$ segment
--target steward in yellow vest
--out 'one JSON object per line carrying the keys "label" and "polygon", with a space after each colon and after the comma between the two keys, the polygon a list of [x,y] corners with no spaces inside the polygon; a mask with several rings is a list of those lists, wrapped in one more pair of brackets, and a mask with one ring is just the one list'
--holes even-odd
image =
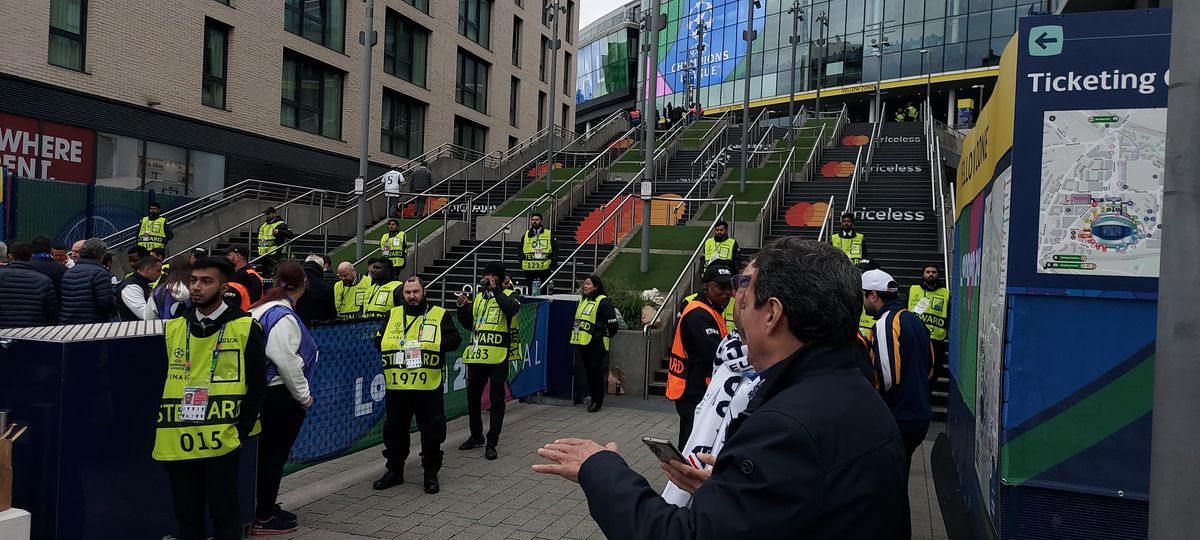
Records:
{"label": "steward in yellow vest", "polygon": [[411,277],[402,285],[403,304],[390,310],[387,318],[376,335],[376,344],[381,352],[383,374],[385,379],[387,412],[383,434],[385,447],[383,454],[387,462],[387,473],[372,484],[374,489],[381,490],[403,483],[403,467],[409,453],[409,430],[414,414],[421,439],[421,458],[424,471],[424,490],[431,495],[441,490],[437,474],[441,467],[443,454],[440,445],[445,441],[446,433],[442,382],[445,376],[447,354],[457,350],[462,340],[453,320],[443,308],[426,303],[424,285],[420,277]]}
{"label": "steward in yellow vest", "polygon": [[847,212],[842,215],[841,222],[841,231],[833,236],[831,241],[834,246],[845,253],[851,259],[852,263],[856,265],[862,260],[866,258],[864,245],[865,239],[861,233],[857,233],[854,229],[854,218],[852,213]]}
{"label": "steward in yellow vest", "polygon": [[543,220],[541,214],[535,213],[530,216],[530,228],[522,237],[520,258],[522,270],[531,295],[549,293],[550,288],[547,279],[553,270],[555,260],[556,246],[551,232],[543,226]]}
{"label": "steward in yellow vest", "polygon": [[165,249],[167,242],[173,238],[173,232],[168,224],[166,219],[160,216],[161,206],[156,202],[150,202],[148,209],[148,215],[142,218],[137,235],[137,244],[149,250],[157,248]]}
{"label": "steward in yellow vest", "polygon": [[387,258],[391,261],[393,274],[394,276],[407,265],[405,258],[407,248],[406,241],[406,233],[400,230],[399,222],[394,219],[389,219],[387,224],[388,230],[381,238],[380,245],[382,257]]}
{"label": "steward in yellow vest", "polygon": [[273,276],[279,263],[279,254],[285,249],[280,247],[293,233],[283,219],[279,217],[278,213],[274,207],[269,207],[264,211],[265,221],[260,227],[258,234],[258,246],[257,253],[260,257],[258,263],[264,275]]}
{"label": "steward in yellow vest", "polygon": [[931,340],[945,342],[948,338],[948,325],[950,294],[948,289],[940,285],[936,267],[930,266],[925,268],[924,279],[921,284],[911,286],[908,296],[908,309],[919,317],[929,330]]}
{"label": "steward in yellow vest", "polygon": [[393,307],[403,304],[400,298],[400,290],[402,283],[393,279],[390,262],[387,258],[377,258],[371,260],[369,264],[370,279],[369,284],[366,288],[367,293],[363,306],[363,315],[367,317],[386,317]]}
{"label": "steward in yellow vest", "polygon": [[[460,446],[459,450],[469,450],[485,444],[485,459],[496,459],[496,447],[503,423],[505,391],[512,334],[510,326],[520,310],[520,303],[511,291],[501,288],[506,274],[502,263],[492,262],[486,265],[474,300],[468,300],[465,295],[459,295],[457,315],[460,324],[472,331],[470,342],[463,354],[462,360],[466,366],[468,383],[467,392],[470,438]],[[481,404],[484,387],[489,384],[490,426],[485,440],[482,428]]]}
{"label": "steward in yellow vest", "polygon": [[363,310],[369,291],[372,287],[372,282],[369,276],[360,276],[350,262],[341,262],[338,267],[337,274],[338,280],[334,285],[334,306],[339,319],[350,319],[362,316]]}
{"label": "steward in yellow vest", "polygon": [[164,328],[167,373],[159,409],[152,458],[164,462],[171,485],[181,538],[206,538],[205,512],[212,516],[212,537],[219,539],[240,539],[241,526],[238,501],[240,448],[247,437],[257,434],[257,420],[267,387],[264,335],[261,325],[248,314],[223,302],[222,292],[232,274],[232,266],[222,259],[208,258],[196,261],[191,274],[193,295],[199,289],[201,293],[184,315],[166,322]]}
{"label": "steward in yellow vest", "polygon": [[602,406],[607,388],[607,374],[604,369],[610,347],[610,337],[616,335],[618,324],[616,313],[611,301],[605,294],[604,285],[599,276],[593,274],[584,280],[581,297],[577,306],[569,343],[574,346],[576,362],[575,372],[583,375],[590,400],[587,411],[596,413]]}
{"label": "steward in yellow vest", "polygon": [[704,269],[716,261],[728,261],[730,268],[736,271],[740,262],[740,250],[736,241],[728,236],[728,224],[724,221],[718,221],[714,226],[713,237],[707,239],[704,244]]}

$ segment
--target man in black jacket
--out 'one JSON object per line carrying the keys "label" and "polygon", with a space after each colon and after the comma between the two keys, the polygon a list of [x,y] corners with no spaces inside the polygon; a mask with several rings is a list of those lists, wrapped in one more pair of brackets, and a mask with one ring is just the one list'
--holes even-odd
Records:
{"label": "man in black jacket", "polygon": [[116,312],[113,291],[113,275],[100,263],[106,253],[106,246],[103,241],[97,238],[86,239],[80,251],[80,260],[63,275],[61,293],[62,299],[59,320],[60,324],[82,324],[111,322]]}
{"label": "man in black jacket", "polygon": [[51,252],[52,248],[52,242],[47,236],[37,236],[31,242],[31,247],[33,251],[33,257],[30,263],[37,271],[50,278],[54,286],[57,299],[61,299],[61,281],[66,272],[67,268],[62,264],[55,260]]}
{"label": "man in black jacket", "polygon": [[152,288],[151,284],[159,280],[162,274],[162,265],[156,257],[141,257],[133,267],[133,272],[118,285],[115,292],[115,299],[120,320],[124,322],[146,320],[156,320],[158,315],[153,303],[150,299]]}
{"label": "man in black jacket", "polygon": [[538,450],[538,454],[556,463],[533,465],[536,472],[555,474],[579,482],[588,500],[590,513],[607,537],[636,540],[709,538],[897,539],[903,537],[907,496],[904,444],[887,408],[858,368],[864,352],[854,336],[862,300],[858,273],[844,254],[827,244],[787,237],[769,243],[735,281],[738,325],[748,351],[748,359],[763,379],[745,411],[730,423],[727,441],[710,469],[694,469],[682,464],[662,464],[672,482],[694,495],[690,509],[670,505],[616,453],[616,445],[577,439],[561,439]]}
{"label": "man in black jacket", "polygon": [[307,279],[307,284],[304,292],[295,304],[295,311],[305,325],[311,327],[314,322],[336,320],[337,314],[335,309],[332,288],[323,280],[323,261],[320,255],[310,255],[302,265]]}
{"label": "man in black jacket", "polygon": [[9,251],[13,261],[0,269],[0,328],[32,327],[54,325],[58,318],[58,305],[56,301],[54,286],[50,278],[40,273],[30,264],[33,254],[30,244],[22,242],[13,243]]}

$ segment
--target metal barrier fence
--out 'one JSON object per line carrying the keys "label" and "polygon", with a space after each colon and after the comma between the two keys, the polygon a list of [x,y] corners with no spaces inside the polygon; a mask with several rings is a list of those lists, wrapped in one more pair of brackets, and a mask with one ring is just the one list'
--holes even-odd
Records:
{"label": "metal barrier fence", "polygon": [[195,198],[184,196],[74,182],[10,177],[4,189],[5,215],[0,217],[4,220],[7,239],[27,240],[43,235],[67,245],[87,237],[102,237],[134,225],[145,215],[150,200],[158,201],[164,211],[186,204]]}

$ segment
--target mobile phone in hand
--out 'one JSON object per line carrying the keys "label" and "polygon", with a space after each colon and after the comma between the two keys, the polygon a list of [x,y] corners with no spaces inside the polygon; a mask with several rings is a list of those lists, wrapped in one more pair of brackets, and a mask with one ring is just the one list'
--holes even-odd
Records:
{"label": "mobile phone in hand", "polygon": [[642,440],[650,450],[661,462],[665,462],[673,460],[689,465],[680,452],[670,440],[663,439],[645,436]]}

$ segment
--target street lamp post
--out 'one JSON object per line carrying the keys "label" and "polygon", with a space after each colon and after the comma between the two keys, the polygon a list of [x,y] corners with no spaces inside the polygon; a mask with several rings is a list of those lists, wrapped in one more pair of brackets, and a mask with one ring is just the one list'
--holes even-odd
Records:
{"label": "street lamp post", "polygon": [[881,99],[881,90],[883,75],[883,52],[886,47],[892,45],[883,34],[884,25],[881,21],[879,28],[879,33],[880,37],[878,39],[872,38],[872,48],[875,49],[878,62],[878,75],[875,94],[876,101],[875,108],[877,121],[883,122],[882,113],[883,109]]}
{"label": "street lamp post", "polygon": [[706,23],[703,17],[703,11],[697,15],[698,19],[697,36],[698,43],[697,46],[697,62],[694,103],[696,107],[698,121],[701,108],[701,100],[700,96],[701,92],[703,76],[703,63],[706,46],[704,42],[704,37],[706,30]]}
{"label": "street lamp post", "polygon": [[744,83],[743,112],[741,151],[740,193],[745,193],[747,182],[748,154],[747,154],[749,134],[751,81],[753,46],[756,36],[754,28],[754,9],[761,6],[760,0],[754,0],[748,3],[748,14],[746,30],[742,33],[746,44]]}
{"label": "street lamp post", "polygon": [[558,52],[561,46],[559,38],[559,13],[566,13],[566,8],[561,5],[561,0],[547,0],[544,9],[548,10],[549,17],[553,20],[552,29],[552,38],[549,43],[552,57],[550,79],[550,93],[548,101],[547,148],[546,190],[549,194],[552,190],[552,184],[554,144],[554,135],[556,98],[557,66]]}
{"label": "street lamp post", "polygon": [[825,56],[827,52],[827,33],[829,21],[829,17],[826,12],[821,11],[816,18],[819,30],[818,45],[822,47],[818,62],[818,70],[816,78],[816,89],[815,108],[819,118],[821,111],[820,101],[823,82]]}
{"label": "street lamp post", "polygon": [[[788,9],[788,13],[792,15],[793,23],[792,36],[788,39],[791,45],[790,84],[788,116],[789,120],[788,131],[788,147],[789,151],[795,146],[794,142],[794,117],[795,113],[794,109],[796,90],[797,49],[799,41],[798,28],[799,22],[804,19],[800,0],[793,0],[793,6]],[[789,176],[791,169],[789,163]]]}
{"label": "street lamp post", "polygon": [[[362,190],[358,192],[356,255],[356,259],[362,259],[365,249],[365,232],[366,226],[365,209],[366,205],[365,184],[368,177],[369,155],[370,127],[372,64],[372,57],[373,47],[377,40],[377,35],[373,28],[374,20],[374,0],[366,0],[365,23],[364,31],[360,35],[360,42],[364,50],[361,132],[359,168],[359,176],[363,181]],[[385,209],[385,215],[390,214],[394,209]]]}
{"label": "street lamp post", "polygon": [[[650,0],[650,9],[645,18],[645,25],[649,40],[643,43],[645,76],[644,108],[651,114],[644,116],[642,121],[645,128],[644,156],[645,160],[642,182],[643,190],[648,185],[653,186],[656,173],[654,158],[654,144],[656,125],[653,114],[656,108],[658,69],[658,53],[660,32],[666,25],[665,17],[661,14],[661,0]],[[652,217],[652,186],[649,194],[643,191],[642,206],[642,247],[640,257],[640,273],[649,273],[651,221]]]}
{"label": "street lamp post", "polygon": [[927,79],[926,84],[926,114],[930,114],[932,106],[931,85],[931,75],[926,69],[926,59],[929,55],[931,51],[928,49],[922,49],[918,52],[922,55],[922,71],[926,72]]}

